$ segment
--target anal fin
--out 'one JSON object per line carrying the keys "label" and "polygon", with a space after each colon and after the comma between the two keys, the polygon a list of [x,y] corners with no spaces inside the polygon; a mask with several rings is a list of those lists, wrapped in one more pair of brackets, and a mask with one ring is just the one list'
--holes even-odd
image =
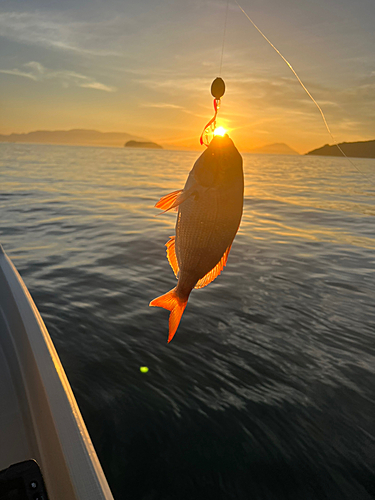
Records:
{"label": "anal fin", "polygon": [[202,288],[206,286],[214,280],[220,274],[227,262],[228,256],[231,248],[231,244],[225,251],[222,257],[215,267],[214,267],[202,278],[198,281],[194,288],[198,289]]}
{"label": "anal fin", "polygon": [[167,248],[167,256],[169,263],[173,270],[176,277],[178,277],[179,269],[178,261],[177,258],[175,250],[175,236],[171,236],[170,239],[165,245]]}

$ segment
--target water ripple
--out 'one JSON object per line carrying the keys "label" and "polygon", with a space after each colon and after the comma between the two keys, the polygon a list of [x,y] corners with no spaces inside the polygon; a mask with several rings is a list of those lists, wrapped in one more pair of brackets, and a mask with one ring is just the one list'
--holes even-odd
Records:
{"label": "water ripple", "polygon": [[[158,151],[30,145],[1,144],[0,177],[1,243],[15,262],[39,308],[57,348],[115,497],[149,500],[183,499],[312,499],[369,500],[375,496],[373,468],[374,424],[375,236],[373,193],[364,177],[351,171],[340,158],[286,157],[244,155],[246,180],[244,218],[224,272],[211,286],[193,292],[174,342],[166,345],[168,311],[147,307],[150,300],[172,288],[176,282],[165,255],[165,243],[174,232],[175,213],[157,216],[153,206],[160,196],[181,187],[198,154],[191,152]],[[356,160],[367,176],[375,175],[374,160]],[[139,367],[145,365],[151,370],[143,375]]]}

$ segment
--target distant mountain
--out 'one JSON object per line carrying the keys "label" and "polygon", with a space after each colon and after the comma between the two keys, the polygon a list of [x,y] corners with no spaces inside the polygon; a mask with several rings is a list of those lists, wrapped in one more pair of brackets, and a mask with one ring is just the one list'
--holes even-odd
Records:
{"label": "distant mountain", "polygon": [[[368,158],[375,158],[375,140],[368,141],[353,142],[348,143],[346,142],[338,144],[342,150],[348,157]],[[337,156],[343,156],[339,149],[338,149],[336,145],[330,145],[326,144],[326,145],[320,148],[311,151],[305,154],[310,155]]]}
{"label": "distant mountain", "polygon": [[160,145],[153,142],[144,142],[140,141],[130,140],[124,145],[124,147],[139,148],[145,148],[158,149],[162,149],[164,148]]}
{"label": "distant mountain", "polygon": [[25,143],[59,144],[68,145],[102,146],[117,147],[123,147],[124,143],[131,139],[146,140],[142,138],[131,134],[119,132],[102,132],[94,130],[76,129],[64,131],[63,130],[51,131],[35,131],[23,134],[0,135],[0,142]]}
{"label": "distant mountain", "polygon": [[248,151],[248,153],[255,154],[266,154],[289,155],[299,155],[299,153],[288,146],[287,144],[283,143],[275,143],[267,145],[266,145],[262,147],[252,149]]}

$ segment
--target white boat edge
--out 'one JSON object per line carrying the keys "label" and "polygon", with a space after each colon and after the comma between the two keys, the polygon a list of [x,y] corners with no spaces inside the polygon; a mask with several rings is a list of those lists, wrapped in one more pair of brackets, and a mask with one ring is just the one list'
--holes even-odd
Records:
{"label": "white boat edge", "polygon": [[[11,444],[7,449],[11,451],[10,455],[22,461],[32,458],[38,462],[42,471],[50,500],[114,500],[64,370],[46,327],[28,290],[15,267],[0,245],[0,351],[3,350],[3,370],[8,370],[4,375],[0,372],[0,385],[4,380],[12,381],[16,396],[10,393],[11,382],[2,388],[9,393],[9,406],[5,403],[0,410],[0,425],[11,420],[9,432],[5,437],[0,435],[0,441],[9,438]],[[7,450],[3,446],[0,452],[0,469],[12,465],[6,461]],[[12,427],[21,421],[25,428],[19,430],[18,437],[12,438]],[[16,407],[21,409],[21,417],[17,419],[14,413]]]}

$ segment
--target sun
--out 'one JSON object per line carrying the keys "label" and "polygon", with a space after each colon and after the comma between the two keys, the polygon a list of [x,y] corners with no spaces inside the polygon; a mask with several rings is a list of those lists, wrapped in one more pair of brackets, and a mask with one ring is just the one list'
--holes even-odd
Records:
{"label": "sun", "polygon": [[214,130],[214,136],[217,136],[218,135],[223,137],[227,132],[227,130],[226,129],[222,127],[219,127]]}

